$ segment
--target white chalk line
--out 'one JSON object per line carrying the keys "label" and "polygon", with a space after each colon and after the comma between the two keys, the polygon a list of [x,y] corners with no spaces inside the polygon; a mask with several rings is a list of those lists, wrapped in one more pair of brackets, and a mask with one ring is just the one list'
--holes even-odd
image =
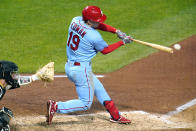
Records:
{"label": "white chalk line", "polygon": [[[68,76],[66,75],[54,75],[55,78],[66,78]],[[106,76],[105,75],[94,75],[98,78],[102,78]],[[23,76],[28,76],[29,77],[31,75],[20,75]]]}
{"label": "white chalk line", "polygon": [[181,106],[177,107],[175,111],[171,111],[166,114],[171,116],[179,113],[183,111],[196,104],[196,98],[188,102]]}
{"label": "white chalk line", "polygon": [[[68,76],[66,75],[56,75],[53,77],[58,78],[63,78]],[[103,75],[94,75],[98,78],[102,78],[106,76]]]}

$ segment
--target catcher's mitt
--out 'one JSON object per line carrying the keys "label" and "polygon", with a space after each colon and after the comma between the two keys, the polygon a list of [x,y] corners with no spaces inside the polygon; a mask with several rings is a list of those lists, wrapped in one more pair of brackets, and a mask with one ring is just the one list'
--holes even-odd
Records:
{"label": "catcher's mitt", "polygon": [[49,63],[37,71],[35,75],[41,80],[45,82],[49,82],[53,80],[54,80],[54,62],[51,62]]}

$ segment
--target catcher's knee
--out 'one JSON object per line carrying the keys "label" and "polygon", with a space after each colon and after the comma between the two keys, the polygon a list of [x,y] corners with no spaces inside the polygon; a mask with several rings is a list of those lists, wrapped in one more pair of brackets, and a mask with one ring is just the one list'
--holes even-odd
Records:
{"label": "catcher's knee", "polygon": [[11,110],[5,107],[3,107],[0,111],[0,129],[7,128],[5,129],[9,128],[9,124],[10,120],[13,116],[13,114]]}
{"label": "catcher's knee", "polygon": [[0,130],[3,131],[10,131],[10,127],[8,123],[7,125],[2,127],[2,129],[0,126]]}

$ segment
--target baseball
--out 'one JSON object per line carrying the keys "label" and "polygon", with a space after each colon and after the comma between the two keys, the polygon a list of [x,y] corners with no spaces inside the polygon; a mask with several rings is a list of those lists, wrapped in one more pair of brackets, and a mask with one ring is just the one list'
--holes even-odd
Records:
{"label": "baseball", "polygon": [[181,48],[182,47],[178,44],[175,44],[173,47],[175,48],[173,49],[180,50]]}

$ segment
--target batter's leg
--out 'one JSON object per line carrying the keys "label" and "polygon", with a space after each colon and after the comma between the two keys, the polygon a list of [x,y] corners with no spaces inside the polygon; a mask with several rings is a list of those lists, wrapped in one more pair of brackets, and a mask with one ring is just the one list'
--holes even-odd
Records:
{"label": "batter's leg", "polygon": [[104,105],[104,101],[110,101],[111,99],[107,92],[106,91],[103,85],[102,84],[94,74],[93,76],[94,85],[95,95],[96,97],[101,104]]}
{"label": "batter's leg", "polygon": [[114,103],[109,96],[102,84],[96,77],[94,74],[95,93],[95,95],[100,103],[105,106],[106,109],[110,114],[112,118],[112,119],[117,120],[120,118],[120,115],[118,110]]}
{"label": "batter's leg", "polygon": [[57,108],[57,113],[68,113],[78,111],[82,111],[87,110],[91,107],[93,100],[94,94],[93,79],[91,71],[88,71],[88,69],[80,67],[74,67],[73,69],[69,69],[71,73],[68,74],[69,79],[73,81],[75,83],[76,89],[78,95],[78,99],[71,100],[64,102],[57,102],[58,107]]}
{"label": "batter's leg", "polygon": [[82,111],[87,110],[91,107],[93,100],[93,92],[92,88],[84,86],[79,86],[81,87],[76,87],[77,92],[79,97],[78,99],[75,99],[64,102],[57,102],[58,107],[57,108],[57,113],[68,113],[78,111]]}

